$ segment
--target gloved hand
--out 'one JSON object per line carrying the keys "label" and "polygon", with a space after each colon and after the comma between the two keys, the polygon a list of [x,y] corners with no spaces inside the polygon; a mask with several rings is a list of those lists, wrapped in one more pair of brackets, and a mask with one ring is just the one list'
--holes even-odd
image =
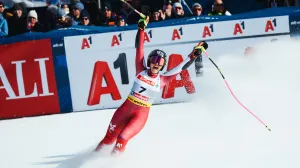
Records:
{"label": "gloved hand", "polygon": [[208,45],[205,41],[201,41],[198,45],[194,47],[192,54],[193,57],[198,57],[204,52],[205,52],[208,47]]}
{"label": "gloved hand", "polygon": [[141,28],[143,31],[146,27],[149,21],[149,16],[147,16],[144,18],[141,17],[138,22],[138,26],[140,30]]}

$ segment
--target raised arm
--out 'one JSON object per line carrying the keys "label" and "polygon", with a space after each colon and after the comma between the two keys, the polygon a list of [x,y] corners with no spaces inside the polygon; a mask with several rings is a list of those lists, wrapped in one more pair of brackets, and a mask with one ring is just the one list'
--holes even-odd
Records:
{"label": "raised arm", "polygon": [[182,62],[179,65],[172,69],[168,71],[161,75],[161,88],[162,88],[166,85],[172,80],[180,73],[184,70],[185,70],[194,62],[197,57],[201,56],[203,49],[206,50],[208,47],[207,43],[203,41],[204,42],[201,42],[197,45],[189,56]]}
{"label": "raised arm", "polygon": [[138,23],[138,31],[136,37],[135,45],[136,49],[136,75],[140,73],[140,72],[145,70],[146,68],[143,63],[144,61],[144,31],[149,21],[149,17],[148,16],[145,18],[141,18]]}
{"label": "raised arm", "polygon": [[136,75],[140,73],[142,71],[146,69],[146,68],[143,63],[144,59],[144,31],[143,29],[139,29],[136,36],[135,46],[136,50],[136,61],[135,59],[136,67]]}

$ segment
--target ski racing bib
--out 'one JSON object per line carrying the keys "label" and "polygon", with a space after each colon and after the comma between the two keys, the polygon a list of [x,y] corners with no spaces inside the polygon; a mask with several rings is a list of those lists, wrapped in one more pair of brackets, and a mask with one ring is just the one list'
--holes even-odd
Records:
{"label": "ski racing bib", "polygon": [[159,74],[156,78],[152,78],[147,75],[147,70],[145,71],[143,71],[137,75],[134,81],[133,86],[127,99],[133,103],[140,106],[147,107],[151,107],[154,100],[158,92],[159,94],[160,90],[160,76]]}

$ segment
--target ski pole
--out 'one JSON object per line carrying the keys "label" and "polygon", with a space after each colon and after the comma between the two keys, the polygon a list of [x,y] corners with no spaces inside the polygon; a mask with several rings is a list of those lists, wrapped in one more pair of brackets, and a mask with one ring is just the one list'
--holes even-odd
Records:
{"label": "ski pole", "polygon": [[217,68],[223,79],[226,84],[227,87],[234,98],[240,105],[254,117],[261,123],[270,131],[272,130],[269,128],[268,127],[264,122],[251,111],[244,105],[239,101],[233,92],[231,88],[225,78],[225,77],[218,66],[216,64],[210,57],[205,50],[204,47],[201,47],[202,50],[214,66]]}
{"label": "ski pole", "polygon": [[185,0],[182,0],[183,4],[188,8],[189,12],[193,15],[193,13],[189,6],[188,5]]}
{"label": "ski pole", "polygon": [[121,0],[121,2],[122,2],[129,6],[129,8],[131,8],[133,10],[143,18],[146,18],[146,16],[137,10],[128,3],[127,4],[126,0]]}

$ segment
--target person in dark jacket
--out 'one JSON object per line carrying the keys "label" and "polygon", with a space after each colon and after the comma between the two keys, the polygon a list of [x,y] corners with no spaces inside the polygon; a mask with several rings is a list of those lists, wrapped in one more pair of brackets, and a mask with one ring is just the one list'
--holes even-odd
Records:
{"label": "person in dark jacket", "polygon": [[47,23],[46,21],[45,26],[49,32],[50,31],[56,29],[57,26],[56,25],[58,18],[59,8],[55,5],[52,5],[48,6],[48,7],[46,11],[46,17]]}
{"label": "person in dark jacket", "polygon": [[66,14],[65,10],[61,8],[62,9],[58,9],[58,11],[56,25],[55,29],[65,28],[67,27],[71,27],[73,23],[73,21],[71,17]]}
{"label": "person in dark jacket", "polygon": [[83,9],[81,12],[80,17],[80,21],[78,25],[87,26],[91,26],[92,25],[90,21],[90,16],[87,10]]}
{"label": "person in dark jacket", "polygon": [[161,15],[161,13],[159,9],[155,8],[152,13],[151,15],[150,22],[158,22],[162,20]]}
{"label": "person in dark jacket", "polygon": [[102,26],[115,26],[116,24],[117,16],[116,14],[112,12],[112,9],[110,3],[106,3],[103,9],[103,12],[100,18],[101,18],[99,25]]}
{"label": "person in dark jacket", "polygon": [[38,18],[37,14],[35,10],[31,10],[28,14],[27,20],[27,24],[28,32],[46,32],[46,30],[45,26],[38,22]]}
{"label": "person in dark jacket", "polygon": [[73,25],[78,25],[80,22],[80,16],[81,12],[84,8],[84,5],[80,2],[75,3],[72,7],[72,13],[71,11],[68,15],[72,18],[73,22],[73,24],[71,25],[75,26]]}
{"label": "person in dark jacket", "polygon": [[13,15],[7,18],[9,32],[8,36],[13,36],[25,33],[26,31],[27,33],[27,28],[26,23],[27,17],[24,11],[19,3],[15,3],[12,8],[13,14]]}
{"label": "person in dark jacket", "polygon": [[126,17],[122,15],[119,15],[117,18],[116,26],[120,27],[124,26],[128,26],[128,24],[126,22]]}

